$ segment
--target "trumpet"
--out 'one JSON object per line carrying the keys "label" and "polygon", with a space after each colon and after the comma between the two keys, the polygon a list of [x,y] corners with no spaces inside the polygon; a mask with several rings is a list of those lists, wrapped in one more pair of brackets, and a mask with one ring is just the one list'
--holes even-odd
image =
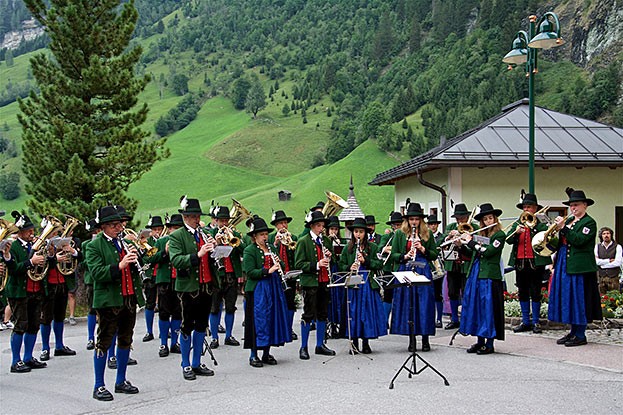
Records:
{"label": "trumpet", "polygon": [[235,236],[232,229],[228,226],[224,226],[219,228],[216,234],[215,239],[220,239],[222,245],[228,245],[234,248],[239,246],[241,242],[239,238]]}
{"label": "trumpet", "polygon": [[[30,258],[35,255],[35,254],[46,257],[48,256],[47,247],[48,249],[48,238],[52,235],[58,233],[63,227],[62,222],[53,216],[49,215],[49,216],[44,217],[41,223],[43,229],[40,235],[36,237],[36,241],[32,246]],[[41,281],[47,273],[49,269],[49,264],[46,259],[45,264],[34,266],[27,271],[28,277],[33,281]]]}
{"label": "trumpet", "polygon": [[285,229],[283,229],[277,232],[277,236],[279,239],[281,244],[285,245],[289,248],[287,249],[293,250],[296,248],[297,242],[293,240],[292,235],[290,232]]}
{"label": "trumpet", "polygon": [[153,247],[147,243],[146,238],[143,238],[133,230],[129,228],[125,228],[123,232],[125,232],[124,236],[129,239],[132,240],[136,247],[150,257],[156,254],[158,250],[156,247]]}
{"label": "trumpet", "polygon": [[[131,229],[127,228],[118,234],[118,238],[125,253],[127,255],[132,253],[131,248],[128,242],[126,242],[125,237],[130,236],[136,237],[137,236],[136,232]],[[142,282],[149,281],[151,280],[151,277],[146,274],[145,271],[149,266],[149,264],[143,265],[142,266],[137,256],[134,264],[138,272]]]}

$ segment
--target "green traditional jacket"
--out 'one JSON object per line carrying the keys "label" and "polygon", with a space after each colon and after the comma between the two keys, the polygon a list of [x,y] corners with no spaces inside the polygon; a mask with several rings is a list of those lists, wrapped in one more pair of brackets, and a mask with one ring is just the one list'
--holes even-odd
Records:
{"label": "green traditional jacket", "polygon": [[[300,284],[303,287],[318,287],[318,277],[317,262],[322,259],[322,256],[318,257],[315,243],[311,238],[311,234],[309,233],[297,241],[297,246],[295,252],[295,269],[304,271],[301,275]],[[332,253],[331,260],[332,264],[336,263],[335,256],[333,253],[332,241],[326,236],[322,234],[322,245]]]}
{"label": "green traditional jacket", "polygon": [[[93,296],[93,308],[122,307],[124,303],[122,292],[122,272],[119,268],[120,257],[114,245],[106,239],[104,232],[100,232],[97,236],[86,245],[86,263],[92,277],[94,289]],[[142,283],[135,265],[130,265],[134,291],[139,306],[144,306],[144,299],[142,293]]]}
{"label": "green traditional jacket", "polygon": [[93,285],[93,279],[89,270],[88,265],[86,261],[86,248],[88,245],[92,240],[93,239],[89,239],[84,241],[83,241],[81,245],[81,250],[84,254],[82,260],[83,277],[85,285]]}
{"label": "green traditional jacket", "polygon": [[[234,229],[233,233],[236,237],[240,239],[240,245],[232,249],[229,257],[231,260],[234,271],[235,278],[238,278],[242,276],[242,263],[241,258],[245,248],[247,246],[245,240],[242,236],[241,233]],[[218,284],[220,285],[221,280],[225,275],[225,268],[224,266],[220,268],[219,267],[217,276],[218,278]],[[208,233],[214,238],[218,232],[218,228],[204,228],[204,232]]]}
{"label": "green traditional jacket", "polygon": [[[200,259],[197,254],[198,253],[197,244],[194,238],[193,234],[191,234],[186,226],[183,226],[169,235],[169,251],[170,263],[177,269],[177,274],[175,284],[175,291],[180,292],[195,292],[199,290],[199,267]],[[213,259],[209,257],[208,261],[213,278],[216,279],[217,274],[215,264]],[[213,283],[218,283],[214,279]]]}
{"label": "green traditional jacket", "polygon": [[[270,245],[273,252],[280,256],[281,260],[284,261],[284,258],[281,258],[280,253],[280,248],[279,250],[280,244],[275,244],[276,236],[276,231],[268,235],[268,242]],[[295,249],[286,248],[286,252],[289,269],[291,270],[295,269]],[[298,237],[292,233],[292,241],[298,241]]]}
{"label": "green traditional jacket", "polygon": [[[26,288],[28,279],[27,271],[32,268],[27,248],[23,246],[20,239],[16,239],[12,244],[10,249],[11,259],[6,265],[8,270],[8,280],[4,292],[6,298],[25,298],[27,294]],[[47,281],[45,277],[42,281],[42,292],[47,295]],[[56,260],[48,257],[48,264],[51,267],[56,265]]]}
{"label": "green traditional jacket", "polygon": [[470,263],[470,272],[475,259],[478,257],[480,258],[480,267],[478,277],[480,279],[485,279],[502,280],[502,274],[500,262],[506,236],[506,234],[501,230],[490,236],[489,244],[485,246],[480,246],[473,240],[468,243],[467,246],[472,252],[472,259]]}
{"label": "green traditional jacket", "polygon": [[[244,251],[243,262],[243,270],[246,274],[247,278],[245,285],[245,292],[253,292],[257,285],[258,281],[269,277],[268,269],[264,267],[264,252],[255,244],[251,244],[246,247]],[[284,262],[280,261],[283,270]]]}
{"label": "green traditional jacket", "polygon": [[[364,254],[366,260],[363,265],[366,270],[370,271],[367,280],[373,289],[378,289],[380,288],[376,280],[371,276],[376,275],[382,270],[383,266],[382,261],[377,258],[377,254],[379,251],[379,247],[374,242],[370,242]],[[352,252],[349,252],[348,245],[346,245],[342,252],[339,263],[339,270],[342,272],[349,272],[352,265],[356,259],[355,247],[354,246]]]}
{"label": "green traditional jacket", "polygon": [[[391,242],[393,242],[393,238],[395,235],[395,231],[393,230],[389,233],[381,235],[381,240],[378,246],[378,252],[381,252],[388,243],[389,242],[391,248]],[[391,258],[391,252],[390,254],[390,258],[388,258],[385,264],[382,269],[384,274],[388,274],[392,272],[394,268],[393,269],[394,264]]]}
{"label": "green traditional jacket", "polygon": [[[445,232],[443,236],[444,241],[448,236],[452,230],[457,230],[458,226],[458,222],[452,222],[446,227]],[[463,274],[467,274],[469,270],[470,266],[470,261],[466,259],[460,266],[460,272]],[[471,252],[468,251],[466,247],[463,246],[454,248],[459,252],[468,257],[471,257]],[[444,268],[449,271],[453,271],[454,261],[444,261]],[[479,229],[479,224],[472,222],[471,224],[474,230]]]}
{"label": "green traditional jacket", "polygon": [[[394,265],[394,271],[398,271],[403,257],[407,252],[407,243],[410,236],[405,235],[399,228],[396,232],[392,242],[392,251],[390,261],[393,261]],[[432,231],[429,230],[429,237],[427,241],[421,240],[422,245],[425,249],[425,256],[428,261],[434,261],[438,256],[438,251]]]}
{"label": "green traditional jacket", "polygon": [[153,247],[157,249],[156,253],[150,257],[144,257],[145,262],[151,264],[151,269],[148,271],[153,274],[155,269],[155,276],[154,280],[156,284],[165,283],[171,283],[171,266],[169,254],[166,251],[166,244],[169,239],[168,235],[161,237],[154,241]]}
{"label": "green traditional jacket", "polygon": [[[518,250],[519,244],[519,234],[515,232],[515,231],[520,223],[518,219],[512,225],[508,233],[509,237],[506,238],[506,243],[513,246],[512,248],[508,264],[509,266],[514,267],[516,262],[516,258]],[[552,263],[551,257],[547,256],[541,256],[534,253],[534,262],[535,266],[544,266]],[[530,230],[531,238],[532,240],[538,232],[547,230],[548,226],[545,224],[540,222],[532,229],[526,228],[526,230]]]}
{"label": "green traditional jacket", "polygon": [[566,226],[560,230],[560,236],[564,236],[567,241],[567,273],[572,275],[585,273],[596,272],[597,268],[594,252],[595,241],[597,234],[597,225],[594,219],[586,213],[581,219],[573,224],[570,228]]}

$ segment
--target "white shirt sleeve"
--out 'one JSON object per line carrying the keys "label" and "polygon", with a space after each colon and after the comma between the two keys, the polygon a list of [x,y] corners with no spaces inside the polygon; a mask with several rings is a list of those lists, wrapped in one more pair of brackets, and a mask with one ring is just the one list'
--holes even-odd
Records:
{"label": "white shirt sleeve", "polygon": [[598,245],[596,245],[595,250],[595,255],[597,266],[604,268],[616,268],[620,267],[623,263],[623,248],[617,244],[616,248],[614,261],[610,262],[610,259],[602,259],[598,258]]}

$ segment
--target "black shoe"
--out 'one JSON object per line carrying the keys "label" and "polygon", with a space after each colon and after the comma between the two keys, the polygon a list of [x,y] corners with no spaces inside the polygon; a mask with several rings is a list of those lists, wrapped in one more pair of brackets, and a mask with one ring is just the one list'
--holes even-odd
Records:
{"label": "black shoe", "polygon": [[277,365],[277,362],[273,355],[266,355],[262,357],[262,362],[269,365]]}
{"label": "black shoe", "polygon": [[131,394],[135,394],[139,393],[139,389],[131,384],[129,381],[125,380],[123,383],[115,385],[115,393]]}
{"label": "black shoe", "polygon": [[429,352],[431,349],[430,343],[427,341],[422,343],[422,351],[425,352]]}
{"label": "black shoe", "polygon": [[170,353],[177,354],[181,354],[181,349],[179,343],[175,343],[177,344],[172,345],[170,349]]}
{"label": "black shoe", "polygon": [[54,356],[72,356],[76,355],[76,352],[68,347],[67,346],[63,346],[63,348],[54,350]]}
{"label": "black shoe", "polygon": [[152,333],[146,333],[142,340],[144,342],[148,342],[155,339]]}
{"label": "black shoe", "polygon": [[335,351],[330,349],[325,345],[324,344],[320,346],[316,346],[315,350],[315,354],[320,355],[333,356],[337,353]]}
{"label": "black shoe", "polygon": [[93,398],[100,401],[112,401],[114,398],[112,394],[103,386],[102,386],[100,387],[99,387],[93,391]]}
{"label": "black shoe", "polygon": [[195,375],[202,376],[214,376],[214,371],[210,369],[204,364],[201,364],[197,367],[193,367],[192,370],[195,374]]}
{"label": "black shoe", "polygon": [[413,346],[415,345],[411,343],[409,343],[408,348],[408,352],[413,353],[416,349],[417,348]]}
{"label": "black shoe", "polygon": [[130,357],[128,359],[127,365],[130,366],[136,365],[138,364],[137,360]]}
{"label": "black shoe", "polygon": [[212,341],[210,343],[210,348],[213,349],[217,349],[219,347],[219,343],[218,339],[212,339]]}
{"label": "black shoe", "polygon": [[437,328],[441,328],[443,327],[442,322],[441,320],[437,320],[435,324],[436,329]]}
{"label": "black shoe", "polygon": [[42,350],[41,354],[40,355],[40,360],[42,361],[46,361],[50,360],[50,351],[48,350]]}
{"label": "black shoe", "polygon": [[10,371],[12,373],[26,373],[31,371],[31,368],[28,366],[22,361],[18,361],[18,362],[12,365],[11,364]]}
{"label": "black shoe", "polygon": [[460,328],[460,323],[458,322],[451,321],[443,328],[447,330],[456,329]]}
{"label": "black shoe", "polygon": [[291,334],[291,339],[294,341],[298,340],[298,336],[293,330]]}
{"label": "black shoe", "polygon": [[516,333],[532,331],[533,330],[533,326],[530,324],[521,323],[521,324],[513,328],[513,332]]}
{"label": "black shoe", "polygon": [[557,340],[556,343],[559,345],[563,345],[569,340],[573,337],[575,337],[570,333],[568,333],[568,334]]}
{"label": "black shoe", "polygon": [[183,368],[183,376],[185,380],[195,380],[196,378],[196,376],[192,368],[193,367],[188,366]]}
{"label": "black shoe", "polygon": [[253,357],[255,358],[250,358],[249,361],[250,366],[257,368],[259,368],[263,367],[263,363],[262,362],[258,357]]}
{"label": "black shoe", "polygon": [[[86,347],[87,350],[94,350],[95,348],[94,340],[89,340]],[[95,391],[94,392],[95,394]]]}
{"label": "black shoe", "polygon": [[32,358],[31,360],[24,362],[26,366],[27,366],[32,369],[37,369],[46,368],[47,366],[48,365],[44,362],[41,362],[35,358]]}
{"label": "black shoe", "polygon": [[466,352],[472,354],[479,352],[477,351],[484,347],[484,345],[482,344],[477,343],[475,344],[474,344],[467,349]]}
{"label": "black shoe", "polygon": [[236,346],[240,346],[240,344],[233,336],[229,336],[231,337],[226,338],[224,342],[225,345]]}
{"label": "black shoe", "polygon": [[116,357],[112,357],[108,359],[107,364],[108,368],[111,369],[117,369],[117,361]]}
{"label": "black shoe", "polygon": [[222,333],[220,334],[226,333],[226,329],[220,324],[218,326],[218,333]]}
{"label": "black shoe", "polygon": [[169,356],[170,352],[168,346],[166,345],[161,345],[159,348],[159,357],[165,357]]}
{"label": "black shoe", "polygon": [[573,336],[563,344],[567,347],[573,347],[577,346],[586,345],[587,341],[586,337],[582,339],[578,338],[577,336]]}
{"label": "black shoe", "polygon": [[479,355],[486,355],[494,353],[494,348],[492,347],[482,346],[481,348],[477,350],[476,354]]}
{"label": "black shoe", "polygon": [[368,354],[372,353],[372,351],[368,343],[364,343],[360,351],[364,354]]}
{"label": "black shoe", "polygon": [[299,358],[302,360],[309,360],[310,358],[307,347],[301,347],[299,351]]}
{"label": "black shoe", "polygon": [[310,325],[310,331],[315,331],[316,329],[316,323],[314,322],[313,321]]}
{"label": "black shoe", "polygon": [[543,332],[541,327],[540,324],[536,324],[533,326],[533,330],[532,330],[534,334],[541,334]]}

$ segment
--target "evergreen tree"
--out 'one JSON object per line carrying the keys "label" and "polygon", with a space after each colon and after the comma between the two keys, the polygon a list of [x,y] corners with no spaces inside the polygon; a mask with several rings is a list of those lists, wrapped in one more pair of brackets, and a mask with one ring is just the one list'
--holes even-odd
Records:
{"label": "evergreen tree", "polygon": [[282,108],[282,114],[287,117],[289,115],[290,111],[290,106],[286,103],[285,103]]}
{"label": "evergreen tree", "polygon": [[245,101],[245,106],[246,110],[252,114],[253,118],[256,118],[258,112],[263,109],[267,106],[265,93],[264,92],[263,87],[260,81],[257,77],[253,77],[252,83]]}
{"label": "evergreen tree", "polygon": [[120,6],[118,0],[102,0],[97,2],[52,0],[45,3],[39,0],[24,0],[35,20],[45,27],[50,40],[49,48],[53,57],[39,52],[31,60],[34,77],[40,90],[39,94],[31,93],[28,99],[19,101],[24,156],[23,169],[28,182],[25,187],[30,197],[26,204],[39,214],[68,214],[82,219],[94,217],[96,209],[109,201],[124,206],[130,213],[136,209],[137,201],[125,195],[129,186],[150,169],[155,162],[169,154],[158,150],[162,142],[147,140],[149,134],[140,128],[146,118],[148,110],[146,103],[135,109],[139,95],[149,80],[149,76],[137,77],[133,73],[141,54],[141,47],[128,47],[138,16],[132,0]]}
{"label": "evergreen tree", "polygon": [[233,84],[232,100],[235,108],[239,110],[245,109],[245,105],[247,96],[252,85],[246,77],[239,77]]}

